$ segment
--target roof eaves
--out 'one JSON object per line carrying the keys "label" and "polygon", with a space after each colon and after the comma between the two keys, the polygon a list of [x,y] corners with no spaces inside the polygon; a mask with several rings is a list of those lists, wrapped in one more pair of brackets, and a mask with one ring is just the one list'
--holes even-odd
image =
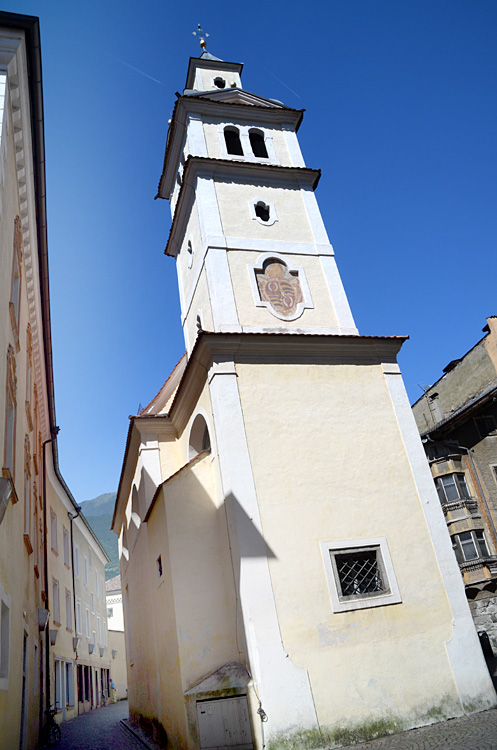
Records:
{"label": "roof eaves", "polygon": [[448,427],[453,423],[460,421],[461,418],[466,417],[473,411],[477,409],[487,401],[497,396],[497,385],[495,385],[483,393],[476,396],[451,414],[436,424],[436,425],[421,433],[421,437],[428,436]]}

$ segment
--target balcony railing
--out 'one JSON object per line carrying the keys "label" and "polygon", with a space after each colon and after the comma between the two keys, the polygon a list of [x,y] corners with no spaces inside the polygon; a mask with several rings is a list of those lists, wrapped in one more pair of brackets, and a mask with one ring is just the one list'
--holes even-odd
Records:
{"label": "balcony railing", "polygon": [[467,509],[470,513],[474,515],[478,513],[479,509],[477,500],[473,498],[461,498],[457,500],[449,502],[442,502],[442,508],[445,515],[456,510],[461,509]]}
{"label": "balcony railing", "polygon": [[484,567],[488,567],[491,574],[497,574],[497,555],[490,555],[492,556],[478,557],[472,560],[459,563],[459,566],[462,571],[476,570],[476,569]]}

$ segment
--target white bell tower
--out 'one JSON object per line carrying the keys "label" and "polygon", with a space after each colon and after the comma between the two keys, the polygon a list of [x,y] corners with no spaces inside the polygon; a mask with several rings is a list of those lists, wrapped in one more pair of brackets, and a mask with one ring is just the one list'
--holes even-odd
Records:
{"label": "white bell tower", "polygon": [[185,90],[177,99],[168,135],[163,172],[159,184],[158,197],[170,199],[173,222],[165,253],[176,258],[186,350],[189,354],[195,342],[197,331],[249,333],[270,332],[356,335],[356,329],[314,193],[320,177],[320,170],[306,168],[296,135],[304,112],[243,90],[241,83],[242,64],[225,62],[204,51],[200,58],[190,58]]}

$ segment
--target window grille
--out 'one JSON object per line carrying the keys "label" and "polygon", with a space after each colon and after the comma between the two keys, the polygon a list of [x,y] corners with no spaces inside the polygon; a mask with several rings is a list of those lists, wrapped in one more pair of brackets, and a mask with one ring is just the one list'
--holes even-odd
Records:
{"label": "window grille", "polygon": [[342,596],[352,596],[364,594],[380,592],[384,591],[384,587],[377,561],[377,554],[375,550],[370,551],[364,551],[347,554],[336,554],[335,559],[341,588]]}

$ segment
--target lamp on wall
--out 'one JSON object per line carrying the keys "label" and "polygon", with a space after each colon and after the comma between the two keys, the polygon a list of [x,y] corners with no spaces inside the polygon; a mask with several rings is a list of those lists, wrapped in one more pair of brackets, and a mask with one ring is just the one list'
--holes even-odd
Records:
{"label": "lamp on wall", "polygon": [[73,640],[73,650],[77,652],[79,648],[80,642],[80,637],[78,636],[74,637],[73,636],[72,642]]}
{"label": "lamp on wall", "polygon": [[118,654],[118,651],[113,649],[112,650],[112,659],[116,659]]}
{"label": "lamp on wall", "polygon": [[99,651],[100,657],[103,657],[104,653],[104,647],[99,647]]}
{"label": "lamp on wall", "polygon": [[55,645],[57,638],[58,630],[54,629],[51,629],[50,632],[50,643],[53,647]]}
{"label": "lamp on wall", "polygon": [[38,608],[38,626],[40,632],[44,631],[47,625],[49,616],[49,609]]}
{"label": "lamp on wall", "polygon": [[93,654],[94,650],[94,643],[90,642],[88,644],[88,650],[89,654]]}

